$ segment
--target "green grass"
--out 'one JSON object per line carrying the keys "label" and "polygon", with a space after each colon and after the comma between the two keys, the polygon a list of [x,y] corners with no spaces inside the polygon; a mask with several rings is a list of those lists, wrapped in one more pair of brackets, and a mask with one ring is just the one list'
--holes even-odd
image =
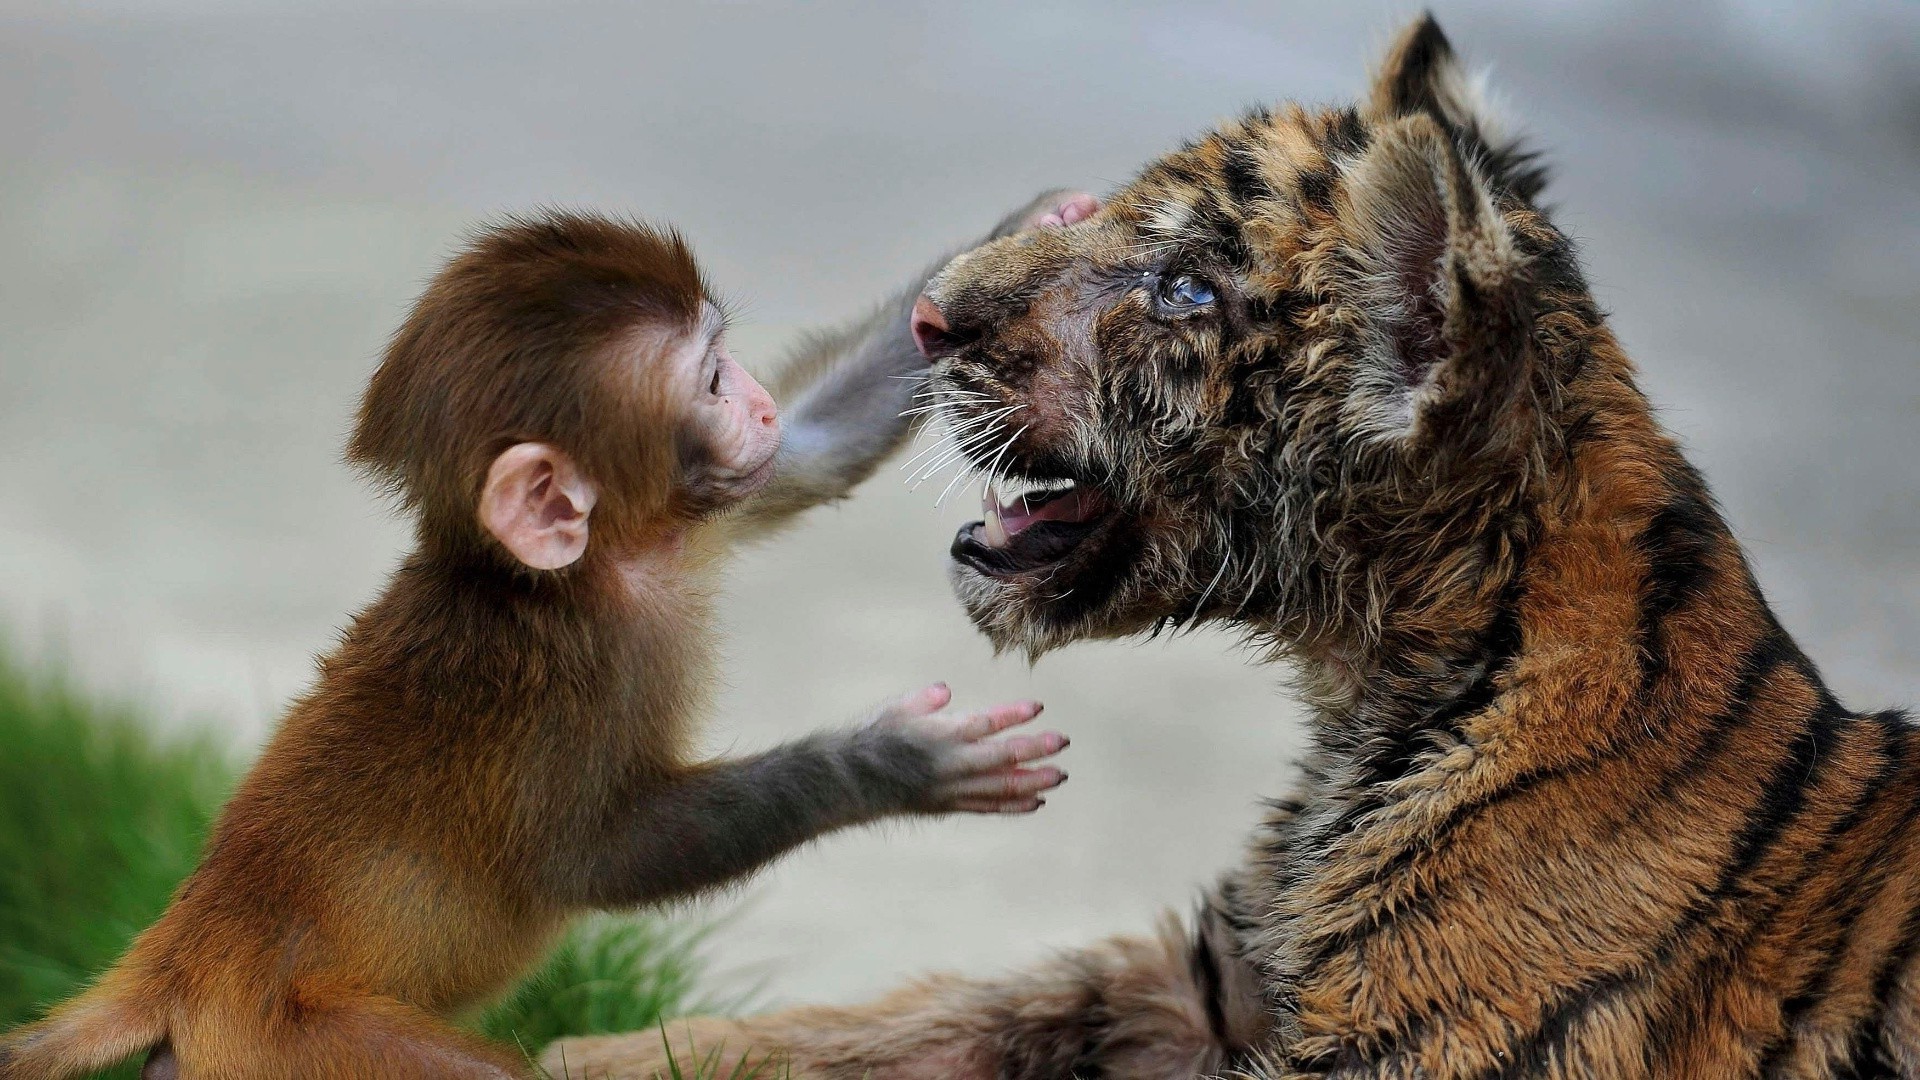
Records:
{"label": "green grass", "polygon": [[[0,654],[0,1032],[36,1018],[112,963],[135,935],[161,913],[175,887],[195,865],[206,833],[240,768],[208,738],[165,739],[154,736],[135,711],[91,701],[57,676],[29,674]],[[579,924],[537,971],[474,1023],[478,1030],[535,1054],[562,1036],[640,1030],[695,1006],[699,930],[645,917],[594,917]],[[133,1068],[102,1075],[132,1078]]]}
{"label": "green grass", "polygon": [[491,1038],[520,1045],[533,1055],[557,1039],[571,1035],[627,1032],[645,1029],[698,1004],[694,996],[699,933],[663,921],[598,915],[578,924],[538,971],[479,1019],[476,1027]]}
{"label": "green grass", "polygon": [[112,961],[134,935],[162,911],[174,887],[196,863],[201,841],[234,776],[234,768],[209,742],[185,739],[165,743],[151,738],[129,711],[90,704],[56,678],[34,678],[0,659],[0,849],[0,1027],[21,1023],[71,992]]}

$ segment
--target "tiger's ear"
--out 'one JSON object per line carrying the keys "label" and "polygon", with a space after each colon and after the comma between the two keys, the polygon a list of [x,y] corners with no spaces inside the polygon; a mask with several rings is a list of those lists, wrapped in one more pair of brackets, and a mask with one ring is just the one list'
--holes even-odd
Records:
{"label": "tiger's ear", "polygon": [[1422,14],[1398,34],[1374,75],[1364,113],[1367,120],[1376,126],[1421,113],[1433,118],[1473,151],[1488,177],[1501,188],[1531,202],[1547,184],[1547,169],[1524,143],[1491,100],[1483,79],[1469,74],[1431,13]]}
{"label": "tiger's ear", "polygon": [[1485,443],[1477,429],[1497,422],[1528,361],[1523,259],[1494,201],[1490,184],[1462,157],[1448,133],[1429,115],[1417,113],[1380,127],[1365,152],[1345,170],[1338,213],[1358,269],[1355,296],[1370,331],[1358,384],[1369,430],[1393,438],[1464,447],[1470,438]]}
{"label": "tiger's ear", "polygon": [[1385,122],[1423,112],[1456,127],[1465,127],[1477,121],[1493,119],[1478,87],[1466,73],[1450,43],[1431,13],[1424,13],[1397,34],[1373,79],[1366,110],[1368,120]]}

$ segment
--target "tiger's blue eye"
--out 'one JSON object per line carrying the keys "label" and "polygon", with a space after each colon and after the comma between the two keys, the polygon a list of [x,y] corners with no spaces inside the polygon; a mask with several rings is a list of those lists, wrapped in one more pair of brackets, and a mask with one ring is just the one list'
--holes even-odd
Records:
{"label": "tiger's blue eye", "polygon": [[1169,311],[1182,312],[1212,304],[1217,297],[1211,285],[1203,279],[1183,274],[1163,281],[1159,293],[1159,301]]}

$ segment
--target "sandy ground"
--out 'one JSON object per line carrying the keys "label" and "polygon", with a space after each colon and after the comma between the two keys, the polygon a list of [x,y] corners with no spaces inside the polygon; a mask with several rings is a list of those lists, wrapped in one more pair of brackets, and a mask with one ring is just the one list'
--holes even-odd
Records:
{"label": "sandy ground", "polygon": [[[488,212],[553,202],[631,209],[683,226],[743,313],[737,353],[768,359],[798,326],[849,315],[1040,187],[1113,185],[1149,156],[1251,101],[1348,98],[1398,11],[1372,5],[761,6],[339,5],[129,2],[85,11],[52,3],[0,4],[0,620],[20,649],[66,660],[102,691],[139,699],[170,724],[216,725],[241,753],[259,739],[350,610],[370,597],[404,545],[403,532],[337,462],[349,408],[386,334],[463,223]],[[1920,702],[1920,182],[1920,7],[1706,6],[1681,19],[1659,5],[1535,5],[1513,9],[1440,4],[1440,17],[1561,167],[1555,194],[1647,383],[1707,470],[1783,615],[1850,702]],[[943,550],[969,499],[940,508],[887,477],[740,564],[726,608],[732,666],[714,746],[755,748],[937,677],[951,680],[964,703],[1036,694],[1073,738],[1070,785],[1036,818],[942,822],[831,838],[711,910],[730,920],[711,949],[731,991],[758,984],[763,1001],[853,999],[932,966],[991,971],[1102,933],[1143,928],[1231,860],[1263,794],[1281,791],[1301,730],[1280,670],[1247,667],[1224,635],[1075,649],[1038,665],[992,657],[947,596]]]}

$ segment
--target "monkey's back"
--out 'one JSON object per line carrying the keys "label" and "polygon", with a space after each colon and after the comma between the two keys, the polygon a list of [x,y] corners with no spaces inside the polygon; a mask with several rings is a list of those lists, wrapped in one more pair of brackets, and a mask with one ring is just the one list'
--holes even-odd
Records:
{"label": "monkey's back", "polygon": [[[129,957],[130,967],[173,988],[189,1015],[225,1003],[250,1009],[297,1011],[303,998],[350,987],[357,992],[386,996],[438,1013],[465,1008],[507,982],[539,955],[561,923],[560,913],[490,874],[486,861],[427,842],[407,825],[415,813],[459,814],[461,802],[449,802],[425,770],[407,782],[405,761],[388,758],[376,768],[342,754],[323,701],[308,700],[295,710],[222,813],[202,861],[160,920],[140,938]],[[479,844],[506,839],[496,814],[470,804],[471,821],[457,831]]]}

